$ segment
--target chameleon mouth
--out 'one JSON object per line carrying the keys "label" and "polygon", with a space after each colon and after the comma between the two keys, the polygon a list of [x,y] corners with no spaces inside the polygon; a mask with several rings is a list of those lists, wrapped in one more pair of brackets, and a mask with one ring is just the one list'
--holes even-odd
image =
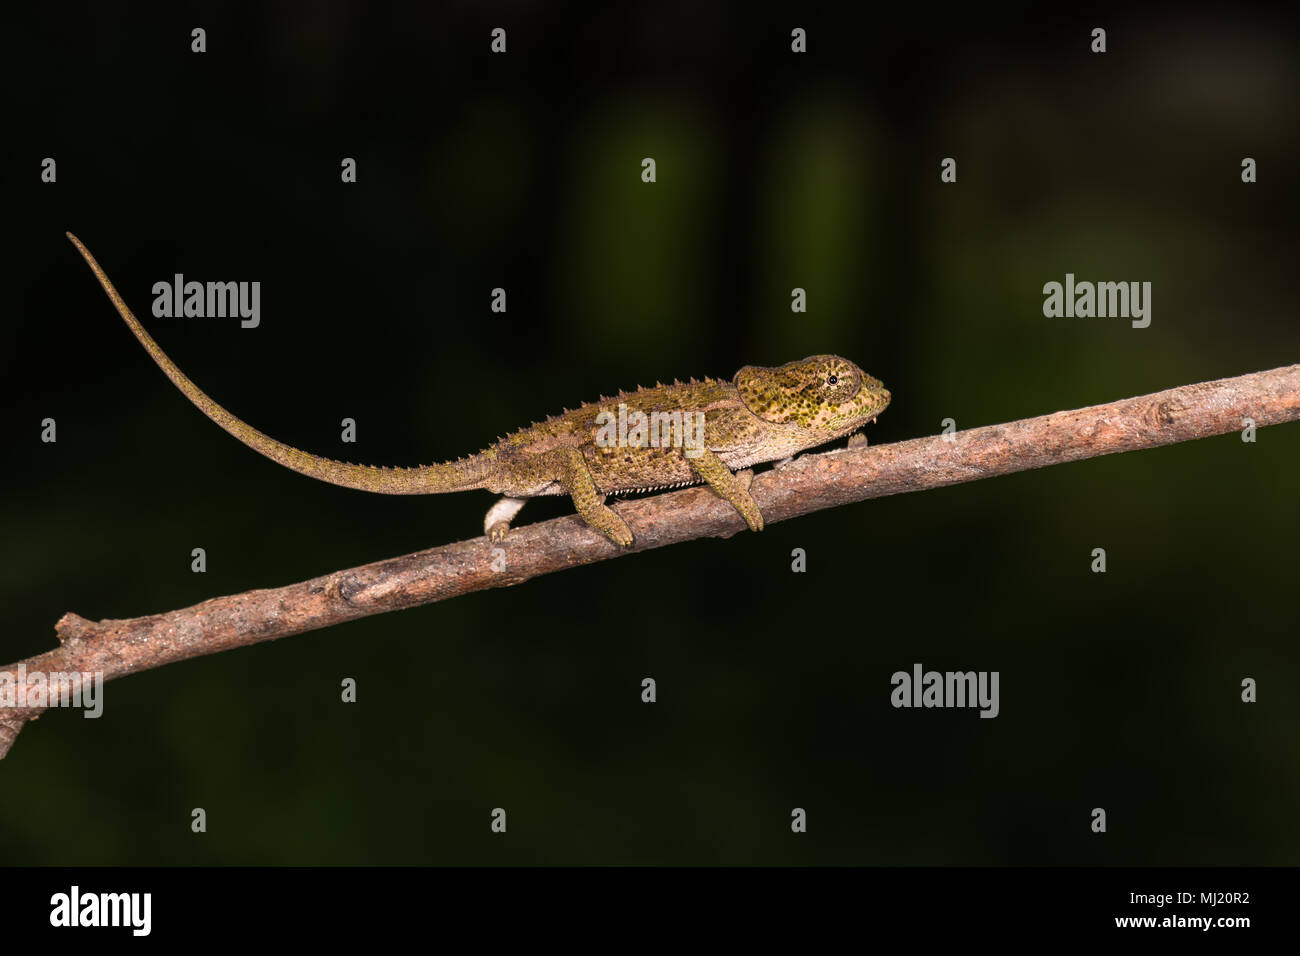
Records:
{"label": "chameleon mouth", "polygon": [[873,417],[868,421],[864,421],[847,433],[847,436],[855,435],[863,432],[868,425],[874,425],[877,423],[878,415]]}

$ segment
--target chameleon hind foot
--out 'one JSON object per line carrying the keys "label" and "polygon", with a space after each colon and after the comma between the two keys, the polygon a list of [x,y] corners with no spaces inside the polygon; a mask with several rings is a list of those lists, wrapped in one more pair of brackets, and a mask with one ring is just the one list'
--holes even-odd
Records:
{"label": "chameleon hind foot", "polygon": [[505,496],[498,500],[488,511],[484,520],[484,532],[492,542],[500,542],[505,538],[510,529],[511,522],[528,499]]}
{"label": "chameleon hind foot", "polygon": [[570,448],[552,451],[556,478],[570,495],[577,513],[587,524],[624,549],[632,546],[634,537],[626,522],[611,508],[606,504],[606,497],[597,490],[594,480],[584,458],[578,450]]}
{"label": "chameleon hind foot", "polygon": [[615,511],[604,503],[605,498],[601,495],[596,502],[583,505],[575,505],[580,516],[586,523],[621,547],[628,548],[634,543],[634,537],[628,525]]}

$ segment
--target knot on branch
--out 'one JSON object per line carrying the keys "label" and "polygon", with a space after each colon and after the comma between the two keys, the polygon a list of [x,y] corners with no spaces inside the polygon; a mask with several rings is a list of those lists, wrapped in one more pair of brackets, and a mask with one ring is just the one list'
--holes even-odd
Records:
{"label": "knot on branch", "polygon": [[1150,420],[1157,429],[1169,428],[1175,424],[1177,417],[1183,410],[1180,405],[1169,400],[1165,400],[1155,404],[1151,409]]}
{"label": "knot on branch", "polygon": [[56,634],[61,645],[66,645],[78,642],[91,635],[95,629],[94,623],[72,612],[67,612],[59,619],[55,626]]}

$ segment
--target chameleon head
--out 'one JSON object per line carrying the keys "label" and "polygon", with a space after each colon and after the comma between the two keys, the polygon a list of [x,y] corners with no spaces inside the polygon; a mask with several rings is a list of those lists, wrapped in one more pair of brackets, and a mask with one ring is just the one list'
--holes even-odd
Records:
{"label": "chameleon head", "polygon": [[891,396],[881,381],[865,373],[849,360],[833,355],[817,355],[776,367],[747,366],[737,371],[734,381],[743,402],[754,415],[768,422],[792,424],[818,432],[829,441],[856,431],[870,422],[890,404]]}

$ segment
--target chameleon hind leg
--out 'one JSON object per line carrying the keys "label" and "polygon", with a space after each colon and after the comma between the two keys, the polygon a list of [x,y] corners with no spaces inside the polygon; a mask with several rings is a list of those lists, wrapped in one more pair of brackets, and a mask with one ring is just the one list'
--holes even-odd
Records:
{"label": "chameleon hind leg", "polygon": [[511,522],[528,499],[506,496],[499,499],[488,511],[484,520],[484,532],[493,542],[503,540],[510,529]]}
{"label": "chameleon hind leg", "polygon": [[751,530],[760,531],[764,526],[763,516],[748,489],[753,477],[753,472],[749,470],[733,474],[715,453],[707,449],[701,449],[697,456],[688,459],[693,470],[714,489],[717,494],[731,504],[742,516]]}
{"label": "chameleon hind leg", "polygon": [[547,454],[548,464],[553,470],[553,479],[561,484],[572,499],[575,509],[588,525],[600,532],[621,547],[630,547],[634,539],[632,532],[624,520],[612,509],[605,504],[606,497],[598,491],[586,462],[580,451],[574,448],[555,449]]}

